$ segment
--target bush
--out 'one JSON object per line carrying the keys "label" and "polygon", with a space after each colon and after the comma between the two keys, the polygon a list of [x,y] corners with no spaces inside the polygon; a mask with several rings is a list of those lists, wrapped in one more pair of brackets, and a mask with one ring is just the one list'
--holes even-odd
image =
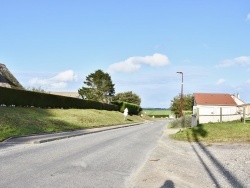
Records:
{"label": "bush", "polygon": [[128,107],[128,113],[131,115],[138,115],[142,110],[139,105],[134,104],[121,101],[115,101],[117,102],[112,102],[112,104],[117,105],[119,109],[119,111],[123,113],[126,107],[127,109]]}
{"label": "bush", "polygon": [[173,128],[180,128],[191,127],[192,120],[192,116],[188,115],[185,115],[180,118],[176,119],[172,121],[170,127]]}

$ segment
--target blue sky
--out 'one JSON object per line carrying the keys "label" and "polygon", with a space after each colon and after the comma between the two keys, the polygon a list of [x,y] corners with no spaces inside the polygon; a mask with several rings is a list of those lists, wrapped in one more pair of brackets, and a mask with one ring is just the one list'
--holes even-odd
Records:
{"label": "blue sky", "polygon": [[246,102],[250,103],[250,0],[237,1],[233,0],[208,1],[202,0],[131,0],[123,1],[107,0],[103,1],[98,0],[0,0],[0,62],[6,65],[24,87],[41,87],[48,91],[76,91],[83,86],[83,82],[87,75],[99,69],[109,73],[115,86],[116,93],[131,91],[139,95],[142,100],[141,107],[169,107],[172,99],[181,92],[181,75],[175,72],[180,71],[184,72],[184,94],[190,94],[200,92],[225,93],[240,93],[241,99]]}

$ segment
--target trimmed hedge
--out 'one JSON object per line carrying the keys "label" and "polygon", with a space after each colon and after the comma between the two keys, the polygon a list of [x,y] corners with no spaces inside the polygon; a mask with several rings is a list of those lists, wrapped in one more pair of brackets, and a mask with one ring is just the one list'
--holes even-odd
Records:
{"label": "trimmed hedge", "polygon": [[13,105],[18,106],[22,106],[48,108],[68,108],[89,109],[107,110],[111,111],[112,110],[119,111],[119,110],[118,106],[111,104],[102,103],[100,102],[75,98],[62,96],[50,94],[16,89],[10,88],[0,87],[0,105],[4,105],[8,106]]}
{"label": "trimmed hedge", "polygon": [[123,113],[126,107],[128,109],[128,113],[131,115],[137,115],[142,111],[141,107],[135,104],[125,102],[121,101],[115,101],[117,102],[112,102],[112,104],[114,104],[118,106],[119,107],[119,111]]}

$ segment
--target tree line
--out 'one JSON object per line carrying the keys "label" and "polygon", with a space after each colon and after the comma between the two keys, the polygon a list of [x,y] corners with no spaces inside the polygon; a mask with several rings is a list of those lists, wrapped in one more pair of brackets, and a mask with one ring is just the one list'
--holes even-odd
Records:
{"label": "tree line", "polygon": [[[136,94],[131,91],[128,91],[120,93],[115,94],[115,85],[112,80],[110,74],[106,73],[101,70],[96,70],[95,72],[90,74],[86,76],[86,80],[83,82],[84,86],[78,90],[79,95],[84,99],[89,100],[97,101],[99,102],[108,103],[120,101],[131,103],[140,106],[141,102],[141,100],[140,96]],[[192,111],[194,102],[194,99],[193,94],[185,94],[187,95],[183,95],[183,110],[186,111]],[[179,116],[180,109],[181,95],[176,95],[171,101],[170,107],[169,109],[177,116]],[[39,88],[35,88],[27,89],[33,91],[45,93],[45,89],[44,91],[40,86]]]}

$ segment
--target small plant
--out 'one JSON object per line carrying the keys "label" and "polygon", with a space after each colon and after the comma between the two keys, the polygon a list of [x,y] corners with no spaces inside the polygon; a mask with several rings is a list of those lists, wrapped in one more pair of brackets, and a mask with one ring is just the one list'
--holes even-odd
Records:
{"label": "small plant", "polygon": [[183,117],[176,119],[172,121],[170,127],[173,128],[180,128],[191,127],[192,117],[189,115],[184,115]]}

